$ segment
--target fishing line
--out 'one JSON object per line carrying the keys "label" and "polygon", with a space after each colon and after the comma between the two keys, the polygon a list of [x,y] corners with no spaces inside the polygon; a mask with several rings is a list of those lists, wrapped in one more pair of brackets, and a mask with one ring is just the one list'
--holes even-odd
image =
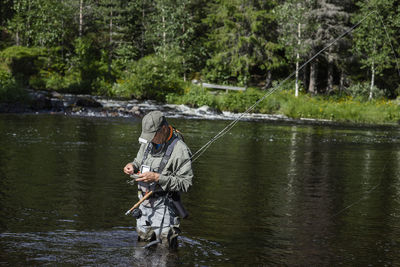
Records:
{"label": "fishing line", "polygon": [[383,20],[378,11],[376,11],[377,13],[377,15],[381,22],[384,28],[386,35],[386,36],[391,47],[393,53],[396,59],[396,67],[400,78],[400,69],[398,63],[398,58],[395,51],[392,43],[388,32],[387,29],[387,28],[384,22],[383,21]]}
{"label": "fishing line", "polygon": [[[363,196],[359,199],[351,204],[347,206],[330,217],[330,219],[334,218],[335,217],[343,212],[348,209],[359,203],[363,200],[371,193],[377,188],[380,186],[383,179],[383,173],[388,163],[389,162],[386,162],[381,172],[380,181],[379,179],[378,183],[369,190],[365,192]],[[398,59],[392,43],[388,32],[385,24],[382,19],[377,9],[376,11],[377,15],[384,28],[386,35],[387,38],[393,53],[396,59],[396,67],[400,78],[400,69],[398,63]],[[392,150],[391,156],[394,152]]]}
{"label": "fishing line", "polygon": [[[233,128],[239,121],[242,118],[248,113],[253,110],[256,106],[266,98],[282,87],[282,85],[295,75],[297,71],[294,71],[276,86],[269,91],[265,94],[244,112],[238,117],[224,128],[198,150],[185,162],[182,164],[184,165],[191,160],[193,162],[199,158],[209,147],[213,143],[223,136]],[[388,33],[386,26],[383,21],[377,10],[373,10],[360,20],[359,22],[343,33],[309,59],[299,67],[298,71],[302,70],[309,63],[339,40],[351,32],[361,24],[364,20],[368,18],[371,14],[376,13],[384,27],[385,31],[387,37],[393,52],[396,59],[396,66],[400,77],[400,69],[398,65],[398,60],[393,46]],[[371,193],[377,189],[381,185],[383,178],[383,173],[387,165],[387,161],[382,170],[382,174],[378,183],[369,190],[365,192],[363,197],[342,209],[330,217],[330,219],[335,217],[354,206],[363,200]],[[175,171],[173,174],[177,173]]]}
{"label": "fishing line", "polygon": [[[367,198],[368,195],[374,191],[381,185],[383,178],[383,174],[387,166],[388,162],[389,161],[386,161],[382,169],[381,173],[380,178],[377,184],[370,189],[368,191],[364,192],[364,196],[363,196],[356,201],[345,207],[334,214],[328,219],[332,219],[334,218],[338,215],[349,209],[362,201]],[[391,154],[392,156],[393,152],[393,150]]]}
{"label": "fishing line", "polygon": [[[286,82],[296,74],[296,71],[294,71],[289,75],[276,86],[271,89],[252,105],[248,108],[235,119],[219,132],[205,144],[192,155],[182,163],[181,167],[185,165],[189,162],[193,162],[197,160],[211,145],[213,143],[230,131],[243,117],[255,108],[258,104],[278,90]],[[299,67],[298,71],[302,70],[302,69],[318,56],[325,51],[339,40],[345,36],[350,33],[361,24],[364,20],[368,18],[371,14],[376,13],[379,15],[377,11],[373,10],[365,16],[358,22],[331,42],[325,47],[319,51]],[[360,202],[369,194],[375,190],[381,183],[383,178],[382,174],[380,181],[373,187],[365,193],[366,195],[334,214],[331,218],[336,216]],[[381,21],[384,26],[387,36],[391,46],[394,53],[394,49],[389,37],[386,27],[381,18],[379,17]],[[399,77],[400,75],[400,71],[398,67],[397,58],[395,54],[396,60],[396,64],[399,71]],[[383,167],[382,173],[385,170],[387,163]],[[178,170],[176,170],[170,175],[175,175]]]}
{"label": "fishing line", "polygon": [[[294,71],[289,75],[282,81],[276,86],[271,89],[252,105],[242,113],[233,121],[218,133],[204,145],[191,156],[192,157],[186,161],[192,160],[192,163],[199,158],[210,145],[223,136],[233,128],[239,121],[241,119],[247,114],[251,111],[261,102],[266,98],[282,87],[282,85],[295,75],[297,71]],[[369,13],[356,24],[346,31],[339,36],[309,59],[299,67],[298,71],[302,70],[302,69],[323,52],[326,50],[339,40],[351,32],[363,22],[367,18],[373,13],[377,12],[374,10]],[[185,161],[183,165],[187,164]]]}

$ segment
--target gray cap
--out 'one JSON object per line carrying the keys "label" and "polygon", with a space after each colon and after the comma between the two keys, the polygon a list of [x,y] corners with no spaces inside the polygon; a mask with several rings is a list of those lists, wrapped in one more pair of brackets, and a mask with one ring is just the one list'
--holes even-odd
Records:
{"label": "gray cap", "polygon": [[144,116],[142,122],[142,131],[139,139],[143,139],[147,141],[147,142],[151,142],[154,137],[156,133],[161,127],[165,119],[165,118],[162,112],[158,111],[152,111]]}

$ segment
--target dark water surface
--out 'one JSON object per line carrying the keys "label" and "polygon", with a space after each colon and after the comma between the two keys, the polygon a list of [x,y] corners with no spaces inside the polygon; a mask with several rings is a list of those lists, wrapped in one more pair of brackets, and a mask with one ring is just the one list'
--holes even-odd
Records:
{"label": "dark water surface", "polygon": [[[126,184],[127,177],[122,173],[123,166],[134,157],[138,148],[137,138],[140,132],[140,121],[133,119],[119,119],[66,117],[59,115],[0,115],[0,265],[57,265],[61,264],[118,266],[168,265],[226,266],[251,265],[326,266],[349,265],[400,266],[400,128],[363,128],[291,125],[268,122],[241,122],[226,135],[211,146],[193,165],[196,177],[191,192],[183,196],[184,203],[190,214],[190,218],[182,222],[179,252],[171,253],[159,250],[144,251],[136,241],[137,236],[134,230],[134,220],[123,215],[136,201],[136,188]],[[182,131],[193,153],[227,125],[227,121],[214,121],[171,119],[172,124]]]}

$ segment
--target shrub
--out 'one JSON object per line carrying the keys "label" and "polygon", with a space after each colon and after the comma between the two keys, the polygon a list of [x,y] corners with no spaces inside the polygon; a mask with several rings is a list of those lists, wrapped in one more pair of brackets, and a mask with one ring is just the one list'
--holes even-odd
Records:
{"label": "shrub", "polygon": [[[352,85],[346,89],[347,93],[351,96],[360,100],[361,101],[365,101],[369,100],[370,88],[370,83],[366,82],[362,83],[359,83]],[[372,97],[375,99],[379,99],[384,97],[385,95],[384,91],[379,89],[378,87],[374,86],[372,89]]]}
{"label": "shrub", "polygon": [[39,73],[40,66],[42,65],[41,58],[45,53],[43,49],[34,47],[32,48],[20,46],[12,46],[7,48],[0,52],[0,61],[3,61],[6,65],[8,69],[18,82],[24,85],[28,85],[28,81],[30,80],[30,77]]}
{"label": "shrub", "polygon": [[16,81],[14,77],[7,71],[0,69],[0,102],[12,102],[23,101],[27,99],[27,95],[25,91],[19,83],[20,82]]}
{"label": "shrub", "polygon": [[187,83],[186,86],[184,95],[182,95],[175,93],[168,94],[166,97],[167,102],[171,103],[180,104],[185,104],[193,107],[197,107],[205,105],[212,107],[217,107],[217,98],[209,93],[205,89],[198,86]]}
{"label": "shrub", "polygon": [[122,79],[118,81],[118,83],[113,86],[113,94],[117,96],[132,97],[139,99],[153,99],[161,101],[164,101],[167,94],[174,93],[181,93],[182,91],[183,84],[178,74],[177,62],[176,62],[171,58],[164,60],[160,57],[154,54],[142,58],[133,64],[131,71],[127,72]]}

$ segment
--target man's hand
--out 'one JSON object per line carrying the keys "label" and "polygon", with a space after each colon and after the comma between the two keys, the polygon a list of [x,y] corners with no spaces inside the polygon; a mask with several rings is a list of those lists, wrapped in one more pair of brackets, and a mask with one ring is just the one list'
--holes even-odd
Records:
{"label": "man's hand", "polygon": [[134,173],[134,167],[132,163],[128,163],[128,165],[127,163],[123,170],[125,174],[126,174],[130,175]]}
{"label": "man's hand", "polygon": [[136,179],[136,181],[140,181],[148,183],[154,182],[158,182],[160,174],[153,172],[146,172],[138,175],[141,178]]}

